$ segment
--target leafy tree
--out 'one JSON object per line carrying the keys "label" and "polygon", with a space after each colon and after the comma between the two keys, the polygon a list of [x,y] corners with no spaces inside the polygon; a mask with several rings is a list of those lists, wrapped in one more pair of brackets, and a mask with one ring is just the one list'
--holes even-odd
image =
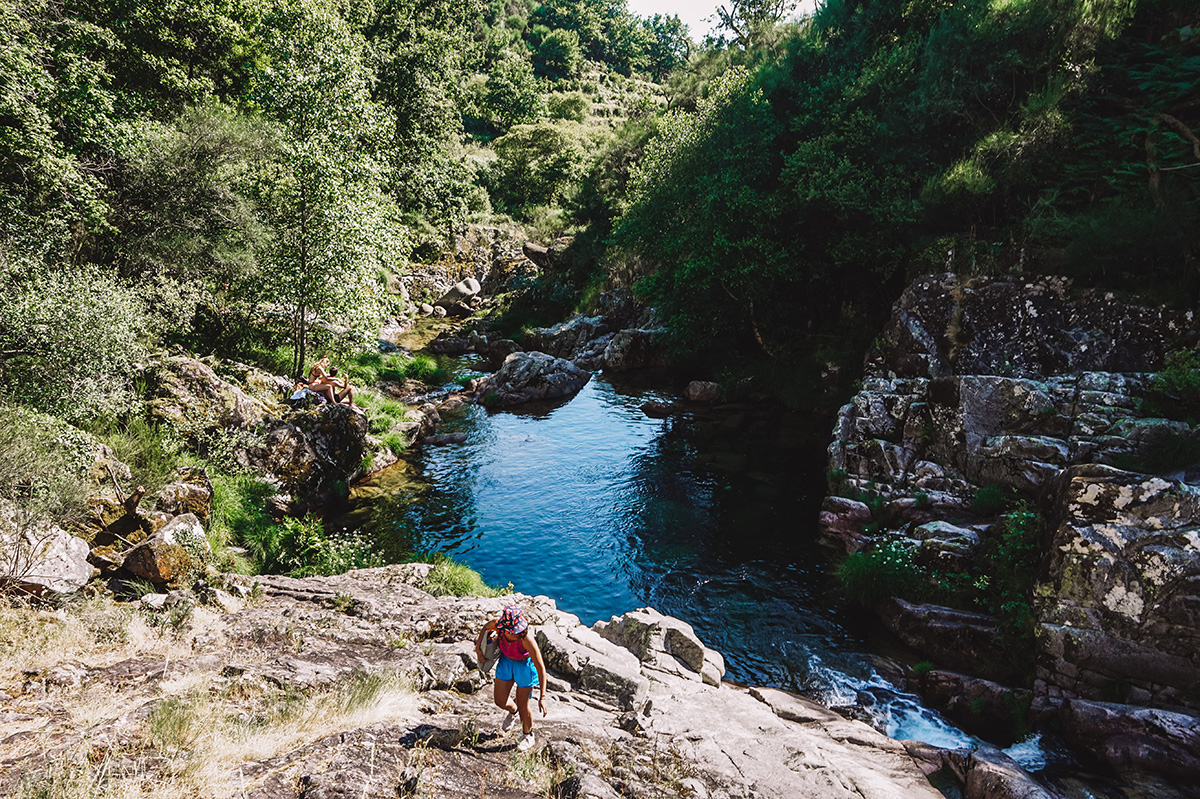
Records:
{"label": "leafy tree", "polygon": [[507,134],[492,142],[498,158],[489,176],[493,199],[502,206],[517,212],[529,206],[556,204],[563,200],[582,174],[586,163],[587,133],[579,123],[563,122],[543,123],[514,126]]}
{"label": "leafy tree", "polygon": [[292,335],[293,373],[300,376],[306,363],[309,327],[316,315],[363,332],[378,319],[376,271],[399,246],[395,206],[381,190],[387,173],[372,145],[381,135],[383,117],[368,95],[368,76],[363,66],[364,43],[338,14],[335,5],[319,0],[298,0],[276,8],[263,43],[267,61],[256,79],[255,96],[266,113],[282,127],[279,165],[263,183],[262,198],[276,232],[263,287],[288,308]]}
{"label": "leafy tree", "polygon": [[692,51],[692,43],[686,26],[677,15],[668,16],[658,14],[641,22],[645,36],[645,59],[647,72],[658,82],[662,82],[673,72],[687,63]]}
{"label": "leafy tree", "polygon": [[773,27],[785,18],[796,6],[796,0],[731,0],[717,7],[717,15],[721,26],[734,34],[739,45],[746,49],[752,48],[762,36],[765,30]]}
{"label": "leafy tree", "polygon": [[582,59],[578,36],[575,32],[558,29],[548,33],[542,40],[533,56],[534,74],[555,80],[573,76],[578,72]]}
{"label": "leafy tree", "polygon": [[646,42],[640,27],[627,9],[625,0],[549,0],[534,9],[530,17],[530,25],[543,25],[552,30],[557,29],[572,31],[577,34],[585,56],[593,60],[606,63],[619,72],[627,75],[633,70],[643,67]]}
{"label": "leafy tree", "polygon": [[78,267],[71,270],[44,269],[19,279],[8,278],[0,292],[0,383],[8,394],[8,399],[74,422],[121,414],[132,402],[132,368],[143,352],[143,342],[147,329],[144,304],[138,293],[94,267]]}
{"label": "leafy tree", "polygon": [[482,113],[498,130],[505,130],[514,125],[534,122],[543,112],[543,99],[529,60],[511,54],[497,65],[488,76],[484,93]]}
{"label": "leafy tree", "polygon": [[121,171],[111,180],[112,222],[120,233],[113,243],[113,257],[125,279],[138,283],[167,328],[183,334],[198,302],[208,301],[219,288],[246,284],[258,271],[257,253],[268,246],[268,235],[251,194],[253,182],[274,152],[273,129],[259,117],[235,113],[232,109],[215,104],[186,110],[174,124],[148,123],[130,128]]}
{"label": "leafy tree", "polygon": [[390,173],[387,189],[406,214],[427,217],[439,223],[460,219],[464,213],[472,176],[460,155],[462,85],[481,54],[471,35],[471,22],[482,12],[482,0],[374,0],[363,29],[367,44],[366,65],[373,78],[372,96],[386,111],[392,123],[392,138],[388,144]]}
{"label": "leafy tree", "polygon": [[62,253],[59,247],[45,247],[48,238],[65,247],[69,225],[81,223],[90,226],[98,224],[106,211],[97,169],[76,159],[71,134],[75,129],[91,130],[102,137],[111,131],[111,99],[106,90],[107,77],[103,66],[87,55],[89,39],[98,35],[66,19],[55,20],[47,2],[0,6],[0,73],[6,77],[0,84],[0,263],[29,256],[37,259]]}

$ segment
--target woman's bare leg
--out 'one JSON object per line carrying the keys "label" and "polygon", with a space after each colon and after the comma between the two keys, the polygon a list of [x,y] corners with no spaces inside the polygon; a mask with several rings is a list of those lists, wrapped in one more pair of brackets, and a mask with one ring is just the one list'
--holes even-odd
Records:
{"label": "woman's bare leg", "polygon": [[518,712],[521,720],[523,732],[527,734],[532,730],[532,715],[529,707],[529,703],[533,689],[532,687],[517,687],[516,694],[516,703]]}
{"label": "woman's bare leg", "polygon": [[[518,707],[512,704],[509,699],[510,692],[514,684],[514,680],[506,680],[494,679],[494,701],[497,706],[511,713],[518,713]],[[519,699],[521,689],[518,689],[518,697]],[[528,693],[526,696],[526,704],[528,701]]]}

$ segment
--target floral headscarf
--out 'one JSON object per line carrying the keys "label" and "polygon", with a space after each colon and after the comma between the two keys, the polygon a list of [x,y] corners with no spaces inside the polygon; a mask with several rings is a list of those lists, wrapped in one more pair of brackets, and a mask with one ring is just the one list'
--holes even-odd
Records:
{"label": "floral headscarf", "polygon": [[496,630],[500,632],[505,632],[517,635],[527,630],[528,624],[521,609],[517,606],[509,605],[504,608],[496,625]]}

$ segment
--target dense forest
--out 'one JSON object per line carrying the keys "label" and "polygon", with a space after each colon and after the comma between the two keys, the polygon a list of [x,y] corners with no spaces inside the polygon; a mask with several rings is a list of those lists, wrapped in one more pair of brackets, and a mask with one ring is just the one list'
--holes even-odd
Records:
{"label": "dense forest", "polygon": [[801,403],[816,373],[841,375],[843,391],[894,298],[912,276],[933,271],[1066,274],[1087,285],[1194,308],[1200,289],[1200,7],[1185,0],[827,0],[803,18],[780,0],[731,0],[720,7],[717,34],[696,43],[677,17],[632,15],[621,0],[328,0],[3,0],[0,60],[0,382],[6,409],[45,413],[96,433],[134,427],[139,389],[131,369],[146,352],[177,345],[297,376],[312,354],[307,332],[314,317],[342,331],[345,352],[372,346],[381,319],[412,312],[384,289],[389,276],[437,259],[466,223],[496,225],[538,241],[572,234],[573,268],[533,286],[501,325],[547,324],[589,308],[601,289],[622,285],[661,315],[680,361],[703,364],[730,385],[752,372]]}

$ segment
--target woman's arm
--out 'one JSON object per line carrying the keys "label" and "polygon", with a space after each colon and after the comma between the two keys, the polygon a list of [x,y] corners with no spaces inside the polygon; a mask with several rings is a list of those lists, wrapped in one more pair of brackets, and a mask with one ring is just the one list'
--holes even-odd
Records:
{"label": "woman's arm", "polygon": [[538,675],[539,683],[539,691],[538,706],[544,716],[546,715],[546,711],[544,703],[546,688],[546,681],[544,661],[534,634],[532,628],[528,628],[528,633],[525,638],[524,643],[525,648],[529,652]]}

